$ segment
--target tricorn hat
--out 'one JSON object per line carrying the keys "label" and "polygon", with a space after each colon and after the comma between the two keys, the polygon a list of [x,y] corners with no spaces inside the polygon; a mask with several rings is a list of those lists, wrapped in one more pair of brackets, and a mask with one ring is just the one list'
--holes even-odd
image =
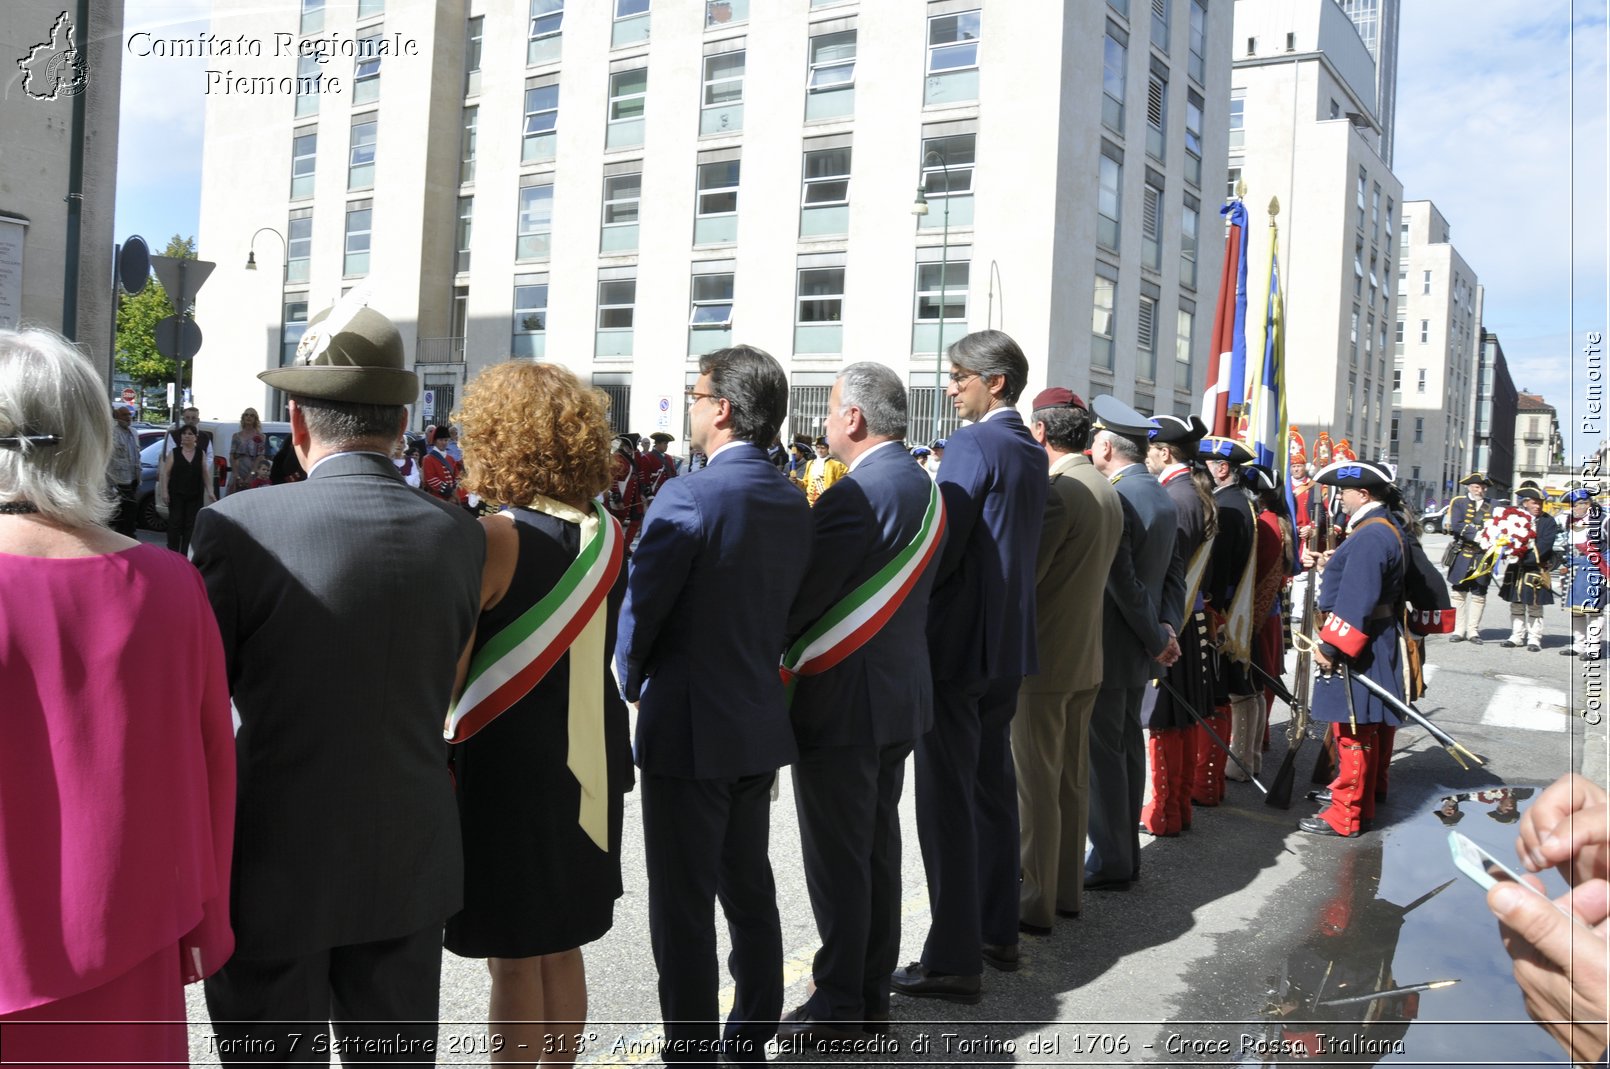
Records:
{"label": "tricorn hat", "polygon": [[1569,491],[1565,496],[1566,502],[1574,504],[1574,503],[1584,501],[1592,501],[1595,492],[1592,489],[1585,487],[1578,487]]}
{"label": "tricorn hat", "polygon": [[1142,443],[1146,442],[1156,433],[1157,427],[1149,418],[1111,395],[1105,394],[1092,398],[1091,409],[1095,419],[1095,427]]}
{"label": "tricorn hat", "polygon": [[403,341],[395,326],[386,316],[362,302],[367,299],[355,291],[310,319],[297,348],[293,364],[258,373],[258,379],[295,397],[384,405],[412,404],[420,394],[419,376],[407,369]]}
{"label": "tricorn hat", "polygon": [[1218,460],[1238,465],[1250,463],[1256,458],[1242,443],[1230,438],[1210,435],[1202,438],[1198,445],[1198,457],[1204,460]]}
{"label": "tricorn hat", "polygon": [[1386,470],[1374,464],[1357,460],[1341,460],[1328,465],[1315,474],[1314,481],[1326,485],[1332,485],[1340,488],[1381,489],[1393,485],[1393,480]]}
{"label": "tricorn hat", "polygon": [[1156,427],[1151,439],[1158,443],[1188,445],[1198,441],[1207,435],[1209,429],[1199,416],[1192,414],[1188,417],[1184,417],[1170,414],[1162,414],[1151,417]]}
{"label": "tricorn hat", "polygon": [[913,457],[920,458],[931,455],[931,450],[927,447],[919,445],[910,449],[910,453]]}
{"label": "tricorn hat", "polygon": [[1460,485],[1466,485],[1479,484],[1485,486],[1492,486],[1492,481],[1484,473],[1477,471],[1473,471],[1460,480]]}
{"label": "tricorn hat", "polygon": [[1546,494],[1541,489],[1534,485],[1523,485],[1515,493],[1516,498],[1521,499],[1529,499],[1541,502],[1546,500]]}
{"label": "tricorn hat", "polygon": [[1273,472],[1268,466],[1261,464],[1253,464],[1243,468],[1242,477],[1248,488],[1256,492],[1276,489],[1278,484]]}
{"label": "tricorn hat", "polygon": [[669,443],[675,441],[675,437],[666,432],[661,431],[654,432],[649,436],[653,441],[663,443]]}

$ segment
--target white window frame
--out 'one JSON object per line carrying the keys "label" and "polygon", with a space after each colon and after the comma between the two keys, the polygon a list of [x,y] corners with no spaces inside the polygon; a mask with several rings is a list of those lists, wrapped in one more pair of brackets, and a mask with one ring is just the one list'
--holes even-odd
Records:
{"label": "white window frame", "polygon": [[[1123,162],[1101,152],[1098,159],[1098,245],[1117,250],[1121,242],[1122,234],[1122,214]],[[1100,219],[1107,219],[1113,224],[1114,239],[1110,246],[1100,238],[1099,224]],[[1104,182],[1106,171],[1111,166],[1115,179],[1110,185],[1110,189]],[[1103,211],[1102,204],[1104,196],[1111,201],[1113,210],[1111,215]]]}
{"label": "white window frame", "polygon": [[[635,326],[636,277],[620,279],[599,279],[597,293],[598,299],[596,319],[596,329],[602,331],[633,330]],[[618,300],[605,301],[606,287],[620,287],[624,285],[631,286],[631,299],[623,303]],[[607,313],[618,312],[623,309],[627,310],[630,321],[623,326],[618,324],[606,326],[604,321]]]}
{"label": "white window frame", "polygon": [[[696,163],[696,218],[701,219],[735,216],[738,211],[739,183],[741,179],[741,159]],[[732,178],[732,185],[706,185],[706,172],[716,173],[715,168],[737,168]],[[732,208],[716,211],[706,211],[706,197],[724,197],[729,195],[732,199]]]}
{"label": "white window frame", "polygon": [[[638,170],[606,175],[603,184],[603,226],[606,228],[639,224],[641,205],[642,171]],[[612,186],[620,184],[626,179],[635,179],[637,184],[637,192],[630,196],[619,195],[618,191],[612,190]],[[613,209],[629,204],[633,205],[631,219],[611,219],[610,214]]]}
{"label": "white window frame", "polygon": [[461,194],[458,198],[458,207],[455,230],[455,274],[469,271],[473,224],[473,208],[474,196],[470,194]]}
{"label": "white window frame", "polygon": [[[1103,123],[1122,137],[1123,131],[1127,78],[1127,45],[1114,36],[1114,28],[1110,26],[1105,30],[1103,46],[1103,91],[1104,99],[1112,102],[1116,109],[1116,124]],[[1110,91],[1109,84],[1116,73],[1117,96]],[[1115,57],[1111,53],[1115,50],[1120,53]],[[1112,62],[1116,58],[1117,64],[1116,69]]]}
{"label": "white window frame", "polygon": [[[1194,337],[1194,328],[1195,312],[1181,307],[1177,312],[1176,331],[1176,363],[1190,366]],[[1176,384],[1189,390],[1189,378],[1185,382]]]}
{"label": "white window frame", "polygon": [[528,42],[562,35],[565,0],[531,0],[528,16]]}
{"label": "white window frame", "polygon": [[1232,89],[1228,122],[1228,147],[1232,152],[1243,149],[1245,145],[1245,89]]}
{"label": "white window frame", "polygon": [[[514,335],[533,335],[546,333],[546,320],[548,312],[548,282],[522,282],[516,279],[513,290],[511,327]],[[542,299],[540,304],[521,305],[520,294],[521,289],[542,290]],[[540,325],[534,328],[522,326],[522,317],[532,314],[540,315]]]}
{"label": "white window frame", "polygon": [[[978,69],[981,34],[982,9],[972,10],[929,16],[927,34],[927,75],[931,77],[961,71]],[[935,42],[936,31],[944,20],[954,20],[956,37],[951,40]],[[950,52],[964,53],[970,49],[971,53],[970,61],[956,63],[941,63],[940,56]],[[975,32],[972,37],[964,36],[968,17]]]}
{"label": "white window frame", "polygon": [[[311,198],[314,194],[312,187],[316,174],[317,152],[317,127],[315,126],[293,132],[291,179],[291,200],[301,200]],[[307,178],[308,191],[300,194],[296,193],[298,178]],[[300,142],[311,142],[311,146],[305,152]]]}
{"label": "white window frame", "polygon": [[471,104],[464,107],[461,114],[460,183],[470,183],[474,181],[476,170],[476,161],[478,146],[478,105]]}
{"label": "white window frame", "polygon": [[[971,196],[973,192],[973,180],[976,164],[976,133],[926,135],[921,141],[922,163],[922,185],[925,197],[930,200],[952,196]],[[973,140],[972,158],[961,162],[952,162],[940,144],[953,141],[959,138],[969,138]],[[944,166],[928,162],[929,152],[938,152],[944,161]],[[949,181],[947,182],[945,167],[949,167]]]}
{"label": "white window frame", "polygon": [[[524,90],[523,103],[523,132],[522,141],[533,137],[556,132],[559,103],[559,82],[550,84],[530,87]],[[533,107],[533,94],[543,94],[552,91],[552,106],[542,106],[542,101],[539,97],[536,102],[538,106]],[[547,125],[540,125],[542,116],[548,116]],[[534,119],[539,124],[534,127]]]}
{"label": "white window frame", "polygon": [[[855,69],[859,53],[857,30],[851,29],[815,35],[809,38],[807,89],[809,93],[826,92],[854,87]],[[847,42],[853,50],[849,58],[823,59],[818,58],[818,50],[835,44],[841,46]],[[829,78],[820,77],[842,69],[841,75]]]}
{"label": "white window frame", "polygon": [[[356,37],[357,44],[354,54],[354,70],[353,103],[366,103],[378,98],[379,89],[377,84],[381,73],[381,56],[378,51],[379,43],[383,35],[379,26],[368,28]],[[364,41],[374,42],[375,52],[370,55],[364,55]],[[368,91],[374,95],[366,95],[366,87],[372,84],[374,88]]]}
{"label": "white window frame", "polygon": [[[313,208],[307,207],[290,211],[287,222],[287,250],[286,279],[291,282],[308,282],[311,258]],[[300,272],[292,267],[299,262],[302,266]],[[297,229],[301,229],[306,232],[298,236]]]}
{"label": "white window frame", "polygon": [[[517,263],[548,259],[548,256],[520,257],[518,253],[519,238],[536,237],[546,234],[550,240],[550,256],[553,225],[554,185],[552,180],[521,185],[517,195],[517,224],[516,228],[517,248]],[[545,200],[547,204],[547,218],[545,227],[532,225],[537,221],[536,206]],[[545,196],[533,191],[546,190]]]}
{"label": "white window frame", "polygon": [[[608,87],[608,122],[613,123],[641,121],[646,117],[646,100],[648,93],[648,69],[646,65],[610,73]],[[626,77],[640,75],[642,79],[642,89],[634,92],[620,92],[618,82]],[[623,116],[619,113],[622,105],[636,100],[642,105],[636,114]]]}
{"label": "white window frame", "polygon": [[[705,55],[702,70],[702,87],[701,106],[702,110],[730,107],[744,102],[744,83],[747,71],[747,53],[744,48],[733,51]],[[724,62],[729,62],[736,58],[740,71],[735,75],[728,74],[717,77],[712,77],[712,66]],[[718,86],[722,86],[737,82],[737,94],[735,98],[712,101],[712,91]]]}
{"label": "white window frame", "polygon": [[[796,268],[796,326],[817,326],[827,324],[843,324],[843,304],[845,296],[845,277],[846,269],[843,265],[834,267],[810,267]],[[802,292],[806,274],[828,276],[834,272],[838,272],[838,290],[817,294],[807,295]],[[831,318],[806,320],[803,315],[804,305],[808,302],[832,302],[837,301],[838,315]]]}
{"label": "white window frame", "polygon": [[[845,206],[849,204],[851,173],[853,163],[852,146],[846,145],[838,147],[819,149],[805,149],[803,157],[802,194],[801,206],[806,209]],[[826,156],[835,153],[843,153],[845,160],[843,171],[811,176],[810,170],[813,157]],[[844,188],[842,196],[832,200],[811,200],[813,188],[835,184],[842,182]]]}
{"label": "white window frame", "polygon": [[1420,342],[1423,344],[1429,344],[1429,319],[1422,319],[1420,327]]}
{"label": "white window frame", "polygon": [[[349,202],[345,215],[343,251],[343,277],[360,277],[369,273],[369,262],[368,258],[372,257],[373,213],[372,202]],[[362,238],[363,248],[360,253],[366,257],[365,268],[360,271],[349,271],[349,261],[354,252],[354,238]],[[361,229],[353,229],[354,217],[360,214],[368,214],[368,225]],[[365,203],[366,207],[357,207],[361,203]]]}
{"label": "white window frame", "polygon": [[[944,261],[919,262],[916,266],[913,315],[916,324],[938,324],[941,320],[939,298],[941,291],[938,280],[943,277],[944,308],[943,321],[948,324],[952,323],[965,324],[967,320],[970,285],[970,259],[953,259]],[[934,314],[924,314],[925,299],[933,305]],[[960,280],[953,280],[952,273],[959,269],[967,276]],[[925,271],[929,273],[933,281],[925,287],[924,282]],[[953,314],[948,310],[959,303],[960,312]]]}
{"label": "white window frame", "polygon": [[[1106,353],[1104,362],[1098,362],[1094,345],[1092,349],[1091,364],[1092,368],[1110,372],[1116,368],[1116,281],[1104,277],[1098,273],[1094,278],[1092,332],[1093,338],[1104,340]],[[1104,314],[1106,318],[1105,331],[1098,329],[1099,317]],[[1100,300],[1104,290],[1107,298],[1107,302],[1104,306]]]}
{"label": "white window frame", "polygon": [[616,0],[614,19],[617,21],[650,13],[651,0]]}
{"label": "white window frame", "polygon": [[[688,326],[692,329],[731,329],[735,289],[735,272],[728,271],[706,274],[693,274],[690,286],[690,312]],[[701,296],[701,284],[725,278],[727,292],[725,296]],[[701,319],[701,314],[708,314],[706,310],[724,310],[724,315],[717,319]]]}
{"label": "white window frame", "polygon": [[[348,192],[374,189],[374,175],[378,138],[378,119],[372,112],[351,124],[349,144]],[[363,167],[369,167],[369,181],[362,185],[354,185],[354,172]],[[359,141],[359,131],[366,128],[373,130],[366,141]],[[361,158],[366,149],[367,157]]]}

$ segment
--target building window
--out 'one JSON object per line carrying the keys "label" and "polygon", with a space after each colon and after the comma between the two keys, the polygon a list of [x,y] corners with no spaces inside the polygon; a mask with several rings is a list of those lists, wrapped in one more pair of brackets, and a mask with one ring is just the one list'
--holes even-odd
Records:
{"label": "building window", "polygon": [[1357,229],[1362,230],[1364,226],[1366,202],[1367,173],[1362,166],[1358,172],[1356,192]]}
{"label": "building window", "polygon": [[740,50],[704,57],[702,105],[700,127],[700,134],[736,133],[742,130],[744,81],[746,69],[746,51]]}
{"label": "building window", "polygon": [[303,296],[285,300],[283,307],[284,330],[282,336],[280,362],[281,366],[288,366],[294,362],[295,352],[306,329],[308,316],[307,301]]}
{"label": "building window", "polygon": [[826,119],[852,115],[854,108],[854,79],[857,50],[857,32],[852,30],[821,34],[811,37],[809,42],[806,119]]}
{"label": "building window", "polygon": [[1157,358],[1155,337],[1157,300],[1147,297],[1140,297],[1137,318],[1137,374],[1142,380],[1155,381],[1157,374]]}
{"label": "building window", "polygon": [[[698,331],[725,330],[731,327],[734,298],[734,273],[695,274],[692,278],[690,316],[689,321],[690,330]],[[704,352],[719,346],[701,343],[697,351]]]}
{"label": "building window", "polygon": [[1201,187],[1202,152],[1203,98],[1193,90],[1187,92],[1187,100],[1185,112],[1185,165],[1184,178],[1194,186]]}
{"label": "building window", "polygon": [[539,358],[545,355],[545,341],[548,288],[546,276],[516,276],[514,284],[511,353],[516,358]]}
{"label": "building window", "polygon": [[556,128],[559,93],[559,86],[556,81],[550,84],[529,87],[525,90],[522,153],[521,158],[523,163],[555,159]]}
{"label": "building window", "polygon": [[360,22],[370,18],[376,17],[384,13],[384,0],[359,0],[356,19]]}
{"label": "building window", "polygon": [[739,185],[741,165],[738,159],[698,164],[694,245],[704,245],[736,242]]}
{"label": "building window", "polygon": [[1197,266],[1198,244],[1199,212],[1197,206],[1188,199],[1182,209],[1180,285],[1194,289],[1197,283]]}
{"label": "building window", "polygon": [[1122,163],[1104,153],[1099,157],[1098,172],[1098,243],[1104,247],[1115,251],[1119,248]]}
{"label": "building window", "polygon": [[1147,104],[1147,123],[1146,146],[1148,155],[1160,161],[1166,159],[1166,143],[1165,139],[1167,96],[1168,82],[1154,71],[1148,77]]}
{"label": "building window", "polygon": [[290,198],[295,200],[313,197],[316,159],[317,133],[316,127],[297,132],[293,137],[293,153],[291,173],[291,187]]}
{"label": "building window", "polygon": [[1127,48],[1119,36],[1123,32],[1109,24],[1104,42],[1102,123],[1121,137],[1123,133]]}
{"label": "building window", "polygon": [[1091,367],[1111,372],[1114,367],[1114,332],[1115,282],[1097,275],[1094,282]]}
{"label": "building window", "polygon": [[1399,393],[1401,389],[1402,372],[1400,368],[1395,367],[1392,374],[1392,392]]}
{"label": "building window", "polygon": [[1203,0],[1191,0],[1188,75],[1199,84],[1205,86],[1205,32],[1206,12]]}
{"label": "building window", "polygon": [[1169,46],[1169,34],[1170,0],[1151,0],[1151,41],[1154,46],[1166,53]]}
{"label": "building window", "polygon": [[1233,152],[1244,149],[1245,115],[1245,106],[1244,89],[1233,89],[1231,94],[1229,118],[1229,133],[1228,148]]}
{"label": "building window", "polygon": [[706,0],[705,27],[710,28],[720,27],[733,23],[746,21],[749,16],[749,0]]}
{"label": "building window", "polygon": [[1431,293],[1432,281],[1432,271],[1426,269],[1423,273],[1422,295],[1428,295]]}
{"label": "building window", "polygon": [[1425,421],[1423,417],[1415,417],[1414,443],[1421,444],[1424,440],[1424,425]]}
{"label": "building window", "polygon": [[309,281],[312,234],[312,208],[293,210],[289,216],[287,230],[287,252],[286,281],[290,283],[305,283]]}
{"label": "building window", "polygon": [[304,36],[319,33],[323,27],[323,18],[325,6],[325,0],[302,0],[299,24],[299,33]]}
{"label": "building window", "polygon": [[630,356],[633,352],[633,330],[635,314],[635,277],[601,278],[598,287],[598,298],[596,356]]}
{"label": "building window", "polygon": [[564,0],[531,0],[529,16],[527,55],[526,64],[530,66],[558,60],[560,52],[564,11]]}
{"label": "building window", "polygon": [[[1180,307],[1177,319],[1176,361],[1180,364],[1189,366],[1192,358],[1194,327],[1194,312]],[[1191,386],[1189,372],[1181,372],[1184,377],[1176,382],[1176,389],[1189,390]]]}
{"label": "building window", "polygon": [[1374,327],[1375,323],[1373,311],[1366,314],[1366,322],[1364,336],[1364,349],[1366,354],[1372,353],[1373,349]]}
{"label": "building window", "polygon": [[362,276],[369,272],[372,223],[372,201],[365,200],[349,202],[346,214],[343,273],[345,277]]}
{"label": "building window", "polygon": [[1231,167],[1227,169],[1227,183],[1225,195],[1227,199],[1239,197],[1237,189],[1241,180],[1242,169],[1239,167]]}
{"label": "building window", "polygon": [[1355,344],[1358,342],[1359,329],[1360,311],[1359,307],[1355,305],[1352,310],[1350,324],[1350,341]]}
{"label": "building window", "polygon": [[604,179],[603,198],[603,216],[600,251],[606,253],[619,253],[638,249],[638,232],[641,191],[641,172],[628,172],[608,176]]}
{"label": "building window", "polygon": [[966,333],[970,261],[957,260],[944,263],[926,262],[917,264],[912,352],[922,354],[933,354],[943,351],[943,347]]}
{"label": "building window", "polygon": [[459,196],[456,238],[457,236],[455,268],[456,273],[464,273],[470,270],[471,243],[473,204],[474,196]]}
{"label": "building window", "polygon": [[804,154],[804,171],[800,233],[801,237],[847,233],[851,154],[851,147],[808,150]]}
{"label": "building window", "polygon": [[1147,183],[1142,189],[1142,216],[1141,220],[1142,242],[1142,261],[1143,266],[1160,271],[1161,261],[1161,223],[1163,191]]}
{"label": "building window", "polygon": [[[316,86],[322,85],[320,67],[317,57],[310,55],[298,56],[297,67],[297,95],[295,99],[294,113],[297,118],[318,114],[320,94]],[[322,21],[322,6],[319,14]]]}
{"label": "building window", "polygon": [[647,86],[647,67],[643,67],[610,75],[608,123],[606,134],[606,149],[640,146],[643,142]]}
{"label": "building window", "polygon": [[976,135],[972,133],[926,137],[922,141],[922,189],[931,206],[928,214],[919,217],[918,230],[943,229],[948,226],[967,226],[973,223],[973,199],[972,180],[974,171]]}
{"label": "building window", "polygon": [[478,95],[480,88],[480,76],[484,38],[484,16],[475,16],[467,20],[465,59],[466,78],[464,92],[466,96]]}
{"label": "building window", "polygon": [[1420,322],[1420,343],[1425,344],[1429,343],[1429,319],[1422,319]]}
{"label": "building window", "polygon": [[979,44],[981,27],[981,10],[974,10],[952,14],[931,16],[928,20],[928,58],[924,104],[935,105],[978,99]]}
{"label": "building window", "polygon": [[1395,343],[1400,346],[1404,343],[1405,337],[1405,321],[1400,319],[1396,321],[1395,330]]}
{"label": "building window", "polygon": [[1363,292],[1364,269],[1363,264],[1363,250],[1362,243],[1360,239],[1355,246],[1355,253],[1354,264],[1355,276],[1354,295],[1361,297]]}
{"label": "building window", "polygon": [[846,269],[842,267],[798,268],[796,309],[795,353],[837,353],[842,351],[842,321]]}
{"label": "building window", "polygon": [[459,179],[461,184],[472,183],[475,178],[477,145],[478,107],[471,105],[464,108],[462,121],[460,170]]}
{"label": "building window", "polygon": [[371,117],[352,124],[349,152],[349,170],[348,191],[372,189],[374,185],[375,155],[378,123]]}
{"label": "building window", "polygon": [[517,222],[517,241],[516,260],[523,261],[546,259],[550,255],[553,205],[553,184],[549,181],[526,180],[530,183],[522,185],[519,191]]}
{"label": "building window", "polygon": [[356,41],[354,79],[352,102],[356,105],[376,100],[379,94],[381,57],[379,49],[382,33],[377,26],[359,35]]}
{"label": "building window", "polygon": [[1372,233],[1379,228],[1380,220],[1381,196],[1381,186],[1377,183],[1373,183],[1371,201],[1371,227]]}
{"label": "building window", "polygon": [[615,0],[615,15],[611,37],[611,48],[617,48],[644,43],[649,39],[650,19],[649,12],[651,0]]}

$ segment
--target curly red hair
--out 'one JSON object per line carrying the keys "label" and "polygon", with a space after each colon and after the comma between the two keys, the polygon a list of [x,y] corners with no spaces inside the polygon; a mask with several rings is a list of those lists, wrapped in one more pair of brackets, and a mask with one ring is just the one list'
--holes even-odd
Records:
{"label": "curly red hair", "polygon": [[591,499],[608,486],[611,436],[608,420],[609,399],[602,391],[583,385],[571,371],[557,364],[514,360],[484,369],[468,386],[462,407],[453,417],[460,426],[466,489],[495,505],[526,505],[538,494],[573,503]]}

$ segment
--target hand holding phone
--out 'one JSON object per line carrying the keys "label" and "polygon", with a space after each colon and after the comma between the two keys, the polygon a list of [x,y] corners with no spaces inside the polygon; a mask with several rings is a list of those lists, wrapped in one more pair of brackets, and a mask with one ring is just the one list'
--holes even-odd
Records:
{"label": "hand holding phone", "polygon": [[1462,833],[1454,830],[1449,832],[1449,843],[1454,863],[1459,870],[1485,890],[1489,890],[1499,882],[1510,882],[1523,888],[1545,901],[1562,914],[1583,927],[1588,926],[1567,909],[1551,899],[1543,892]]}

